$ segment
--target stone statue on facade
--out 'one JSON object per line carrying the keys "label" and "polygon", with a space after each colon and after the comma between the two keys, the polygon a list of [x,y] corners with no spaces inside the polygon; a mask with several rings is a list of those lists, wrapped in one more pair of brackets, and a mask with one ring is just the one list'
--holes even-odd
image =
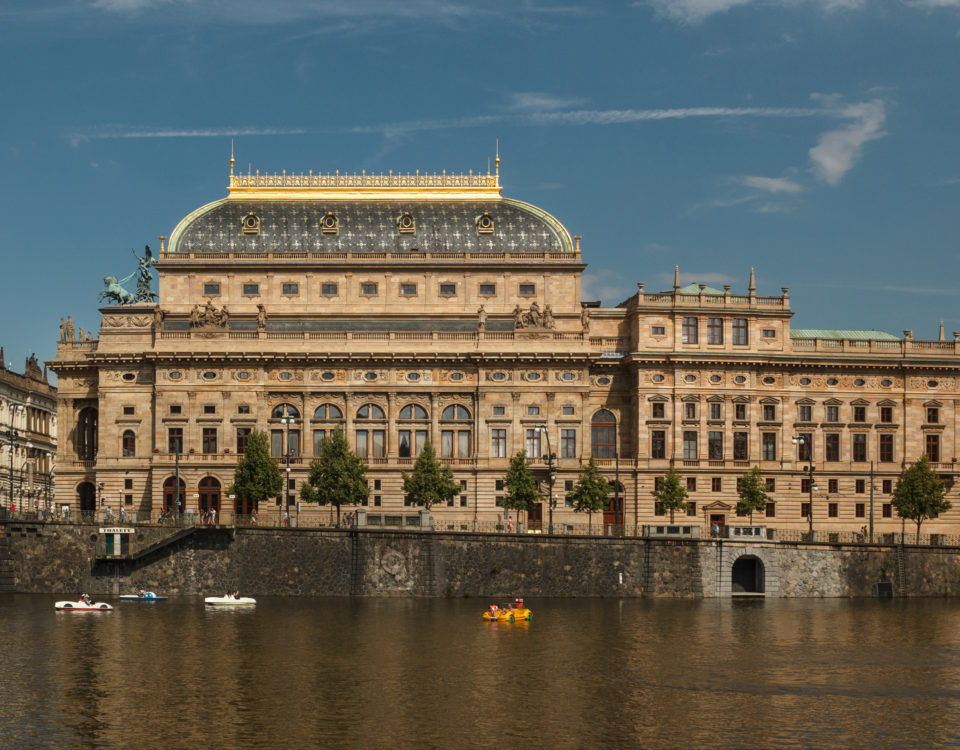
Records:
{"label": "stone statue on facade", "polygon": [[59,341],[64,343],[66,340],[66,329],[65,322],[63,317],[61,317],[59,328],[60,332],[60,336]]}
{"label": "stone statue on facade", "polygon": [[66,319],[65,330],[65,341],[73,341],[75,333],[74,327],[74,323],[71,316],[68,315]]}
{"label": "stone statue on facade", "polygon": [[533,301],[529,309],[525,311],[517,305],[514,311],[514,323],[515,329],[526,329],[530,328],[551,329],[555,328],[555,320],[553,316],[552,310],[548,304],[542,313],[537,302]]}
{"label": "stone statue on facade", "polygon": [[211,327],[216,327],[223,328],[227,327],[229,316],[229,312],[225,306],[218,310],[209,298],[203,308],[196,304],[190,314],[190,328]]}
{"label": "stone statue on facade", "polygon": [[135,300],[134,295],[124,289],[121,284],[115,276],[105,276],[103,280],[105,288],[98,295],[98,301],[103,301],[112,302],[118,304],[132,304]]}
{"label": "stone statue on facade", "polygon": [[81,326],[79,327],[78,328],[78,340],[81,344],[84,340],[84,330],[82,326]]}
{"label": "stone statue on facade", "polygon": [[590,312],[588,307],[583,306],[581,316],[581,322],[583,333],[589,333],[590,327]]}
{"label": "stone statue on facade", "polygon": [[154,330],[159,331],[162,329],[162,325],[164,317],[164,314],[159,305],[154,309],[153,322]]}
{"label": "stone statue on facade", "polygon": [[482,303],[477,312],[478,318],[478,331],[485,331],[486,321],[487,317],[487,313],[483,304]]}
{"label": "stone statue on facade", "polygon": [[134,302],[150,302],[157,298],[157,294],[151,291],[150,286],[152,279],[152,273],[151,268],[156,265],[156,261],[153,256],[149,245],[145,245],[145,255],[142,257],[138,256],[132,248],[131,251],[138,262],[137,281],[137,285]]}
{"label": "stone statue on facade", "polygon": [[258,312],[257,323],[257,327],[258,331],[265,330],[266,326],[266,322],[267,318],[265,306],[262,303],[257,305]]}
{"label": "stone statue on facade", "polygon": [[547,329],[555,329],[555,321],[553,315],[551,306],[547,303],[544,308],[542,322],[542,326]]}

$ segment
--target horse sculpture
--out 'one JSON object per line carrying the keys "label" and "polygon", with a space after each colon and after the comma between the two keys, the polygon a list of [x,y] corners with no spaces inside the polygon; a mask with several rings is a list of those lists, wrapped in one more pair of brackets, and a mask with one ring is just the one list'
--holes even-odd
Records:
{"label": "horse sculpture", "polygon": [[119,304],[130,304],[134,302],[134,295],[124,289],[119,283],[115,276],[105,276],[104,281],[105,289],[98,294],[98,300],[103,301],[105,300]]}

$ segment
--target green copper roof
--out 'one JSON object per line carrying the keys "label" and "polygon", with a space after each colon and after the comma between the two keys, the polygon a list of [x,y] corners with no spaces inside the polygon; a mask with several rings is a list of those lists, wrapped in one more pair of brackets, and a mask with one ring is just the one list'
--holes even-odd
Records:
{"label": "green copper roof", "polygon": [[832,329],[791,329],[791,338],[810,339],[818,338],[823,339],[879,340],[900,340],[898,337],[882,331],[874,330],[854,330]]}
{"label": "green copper roof", "polygon": [[[690,283],[679,290],[681,294],[700,294],[699,283]],[[704,293],[710,295],[723,295],[724,291],[709,286],[705,286]]]}

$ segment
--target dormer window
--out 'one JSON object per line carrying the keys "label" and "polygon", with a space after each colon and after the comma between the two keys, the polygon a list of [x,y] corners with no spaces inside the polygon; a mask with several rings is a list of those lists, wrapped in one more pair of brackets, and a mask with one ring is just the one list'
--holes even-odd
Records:
{"label": "dormer window", "polygon": [[495,227],[494,221],[489,212],[485,211],[477,218],[476,222],[478,234],[483,235],[489,235],[494,233]]}
{"label": "dormer window", "polygon": [[416,234],[416,223],[414,218],[410,212],[406,211],[397,219],[397,226],[400,234]]}
{"label": "dormer window", "polygon": [[324,234],[330,234],[337,235],[339,226],[337,217],[331,212],[327,212],[321,221],[321,232]]}
{"label": "dormer window", "polygon": [[260,233],[260,219],[253,212],[249,212],[242,220],[242,233],[246,235],[256,235]]}

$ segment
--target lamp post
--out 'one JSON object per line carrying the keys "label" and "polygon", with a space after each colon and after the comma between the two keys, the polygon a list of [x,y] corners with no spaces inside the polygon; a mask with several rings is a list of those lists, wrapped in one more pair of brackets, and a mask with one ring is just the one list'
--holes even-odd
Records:
{"label": "lamp post", "polygon": [[547,463],[548,473],[549,492],[548,497],[548,533],[553,535],[553,507],[554,503],[553,494],[553,488],[556,476],[556,469],[554,462],[556,459],[556,455],[553,451],[552,453],[548,430],[546,424],[537,425],[537,429],[545,435],[547,447],[547,453],[543,456],[543,460]]}
{"label": "lamp post", "polygon": [[9,492],[10,510],[13,511],[14,507],[14,449],[19,436],[18,431],[15,425],[15,419],[17,414],[22,414],[25,410],[23,404],[11,403],[9,406],[10,418],[8,427],[4,435],[8,438],[9,460]]}
{"label": "lamp post", "polygon": [[286,471],[285,484],[282,496],[282,505],[278,521],[278,525],[282,525],[283,521],[284,515],[289,513],[290,498],[289,494],[291,469],[290,465],[292,453],[290,442],[290,426],[296,423],[296,417],[287,413],[280,419],[281,423],[285,425],[286,433],[286,448],[285,452],[286,466]]}
{"label": "lamp post", "polygon": [[[805,470],[807,472],[809,497],[808,506],[808,519],[809,541],[813,541],[813,519],[812,515],[813,505],[813,492],[819,488],[815,485],[814,474],[815,467],[812,461],[812,455],[808,455],[809,463]],[[805,437],[799,435],[792,438],[792,442],[799,448],[808,442]]]}

